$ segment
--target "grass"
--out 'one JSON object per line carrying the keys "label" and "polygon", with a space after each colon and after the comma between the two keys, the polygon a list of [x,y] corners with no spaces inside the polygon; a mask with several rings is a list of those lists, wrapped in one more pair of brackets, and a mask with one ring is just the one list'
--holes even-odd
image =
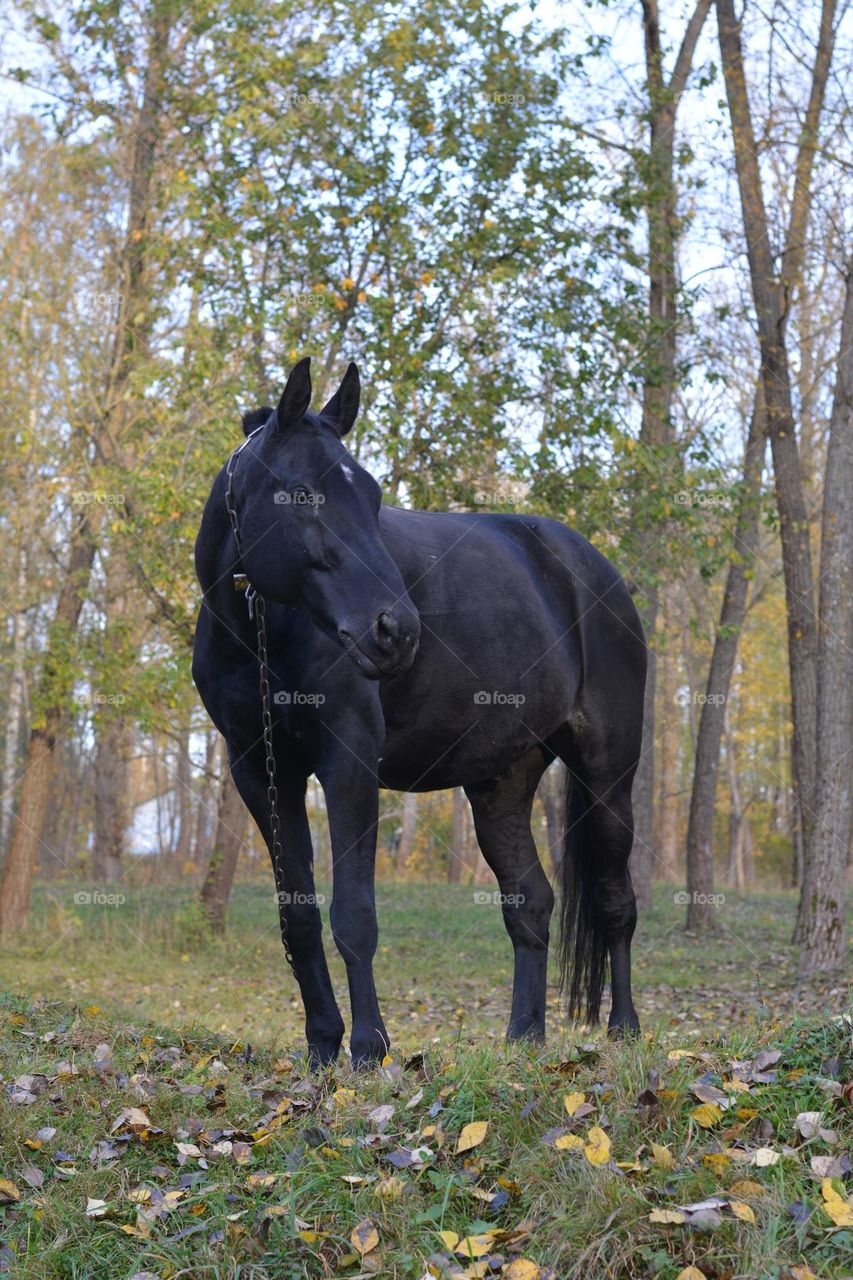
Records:
{"label": "grass", "polygon": [[[149,1019],[179,1028],[193,1022],[226,1035],[292,1044],[302,1036],[302,1009],[281,951],[275,907],[267,884],[237,884],[225,940],[211,942],[203,932],[191,888],[115,886],[125,900],[119,905],[74,902],[92,886],[60,883],[36,890],[30,926],[22,944],[0,951],[0,986],[30,995],[99,1006],[122,1017]],[[660,1032],[671,1028],[697,1035],[707,1028],[750,1026],[794,1012],[839,1012],[851,999],[846,980],[799,986],[791,941],[796,897],[790,893],[727,895],[716,911],[717,929],[710,937],[689,937],[683,930],[684,911],[672,886],[657,886],[652,909],[642,914],[634,945],[635,998],[644,1027]],[[377,987],[392,1043],[408,1053],[433,1044],[503,1040],[513,972],[511,952],[497,904],[476,902],[471,887],[397,883],[378,885],[380,946],[376,961]],[[346,1017],[346,979],[326,922],[325,934],[333,981]],[[560,1008],[556,984],[551,991],[551,1034],[560,1037]]]}
{"label": "grass", "polygon": [[[380,996],[397,1050],[383,1070],[356,1076],[345,1061],[324,1076],[307,1077],[301,1055],[301,1018],[280,953],[267,890],[239,886],[228,939],[211,944],[200,929],[188,894],[128,888],[122,906],[73,904],[75,886],[39,890],[29,944],[0,956],[0,983],[17,993],[0,999],[0,1066],[6,1092],[0,1141],[0,1271],[25,1280],[287,1280],[363,1276],[591,1280],[688,1277],[804,1280],[853,1274],[853,1218],[843,1185],[853,1136],[853,1053],[848,992],[841,982],[797,991],[788,941],[794,902],[787,894],[727,899],[718,930],[708,941],[686,937],[672,891],[661,889],[637,939],[637,992],[645,1030],[639,1041],[612,1045],[599,1033],[553,1028],[547,1047],[506,1048],[502,1042],[511,976],[498,909],[474,903],[471,890],[418,885],[379,888],[383,949],[376,965]],[[472,1149],[456,1152],[461,1133],[471,1122],[488,1122]],[[713,1196],[721,1203],[688,1211]]]}

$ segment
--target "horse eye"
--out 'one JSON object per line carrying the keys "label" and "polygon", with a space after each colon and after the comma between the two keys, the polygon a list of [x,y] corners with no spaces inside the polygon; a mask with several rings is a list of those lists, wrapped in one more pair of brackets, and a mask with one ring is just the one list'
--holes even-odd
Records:
{"label": "horse eye", "polygon": [[303,486],[296,486],[291,492],[291,496],[294,503],[299,504],[306,504],[310,501],[311,495],[309,490]]}

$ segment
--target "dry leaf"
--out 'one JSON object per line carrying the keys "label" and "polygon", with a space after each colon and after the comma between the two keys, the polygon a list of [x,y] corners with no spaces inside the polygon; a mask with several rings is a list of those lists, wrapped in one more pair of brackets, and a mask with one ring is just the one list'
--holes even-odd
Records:
{"label": "dry leaf", "polygon": [[683,1269],[676,1278],[676,1280],[706,1280],[704,1273],[699,1269],[691,1265]]}
{"label": "dry leaf", "polygon": [[712,1103],[704,1103],[693,1109],[690,1114],[692,1119],[701,1127],[707,1129],[711,1128],[718,1123],[722,1119],[723,1113],[720,1107]]}
{"label": "dry leaf", "polygon": [[373,1223],[368,1220],[363,1220],[353,1230],[350,1237],[351,1243],[360,1256],[366,1255],[379,1245],[379,1234]]}
{"label": "dry leaf", "polygon": [[649,1221],[656,1224],[675,1225],[683,1224],[686,1220],[685,1214],[679,1211],[666,1209],[653,1209],[649,1215]]}
{"label": "dry leaf", "polygon": [[789,1268],[792,1280],[817,1280],[816,1275],[807,1264],[797,1264]]}
{"label": "dry leaf", "polygon": [[541,1273],[541,1269],[538,1264],[530,1260],[522,1258],[516,1258],[501,1273],[504,1280],[537,1280]]}
{"label": "dry leaf", "polygon": [[611,1143],[607,1134],[598,1126],[594,1126],[589,1130],[587,1143],[584,1147],[584,1154],[589,1163],[596,1165],[603,1165],[608,1163],[610,1157]]}
{"label": "dry leaf", "polygon": [[485,1138],[488,1128],[488,1121],[476,1121],[465,1125],[459,1135],[456,1147],[456,1155],[467,1151],[481,1144]]}
{"label": "dry leaf", "polygon": [[651,1147],[653,1163],[660,1168],[671,1169],[675,1167],[675,1160],[673,1155],[668,1146],[663,1145],[652,1142]]}
{"label": "dry leaf", "polygon": [[584,1141],[580,1136],[572,1134],[565,1134],[556,1138],[553,1145],[556,1149],[563,1150],[583,1150],[584,1146]]}
{"label": "dry leaf", "polygon": [[755,1214],[751,1207],[742,1201],[736,1200],[730,1201],[730,1209],[738,1219],[746,1222],[753,1223],[756,1221]]}
{"label": "dry leaf", "polygon": [[20,1191],[14,1182],[4,1179],[0,1179],[0,1203],[16,1202],[20,1200]]}
{"label": "dry leaf", "polygon": [[823,1208],[836,1226],[848,1227],[853,1226],[853,1208],[846,1199],[836,1190],[831,1179],[827,1178],[821,1182],[821,1191],[824,1201]]}
{"label": "dry leaf", "polygon": [[577,1110],[585,1101],[585,1095],[581,1092],[570,1092],[564,1096],[564,1108],[569,1116],[573,1116]]}
{"label": "dry leaf", "polygon": [[493,1249],[495,1232],[491,1231],[483,1234],[470,1236],[461,1240],[456,1247],[455,1252],[469,1259],[475,1259],[490,1253]]}

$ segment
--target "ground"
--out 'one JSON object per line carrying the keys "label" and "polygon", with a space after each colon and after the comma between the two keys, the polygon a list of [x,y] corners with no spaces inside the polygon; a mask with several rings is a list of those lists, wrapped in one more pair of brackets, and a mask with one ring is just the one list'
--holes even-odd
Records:
{"label": "ground", "polygon": [[551,1035],[544,1049],[503,1047],[510,967],[498,909],[467,889],[407,884],[380,888],[382,942],[377,981],[395,1047],[383,1070],[356,1076],[345,1062],[327,1075],[310,1077],[301,1058],[301,1019],[279,951],[271,895],[264,887],[239,887],[229,937],[219,944],[205,940],[189,894],[126,888],[124,903],[86,901],[83,885],[39,891],[31,936],[42,942],[0,954],[0,1055],[4,1094],[0,1143],[1,1268],[15,1280],[175,1280],[179,1277],[280,1280],[367,1276],[587,1280],[628,1277],[698,1280],[853,1276],[853,1211],[845,1190],[853,1141],[853,1051],[847,984],[829,982],[797,991],[789,943],[794,901],[787,895],[726,898],[711,940],[685,937],[673,890],[661,888],[637,938],[637,992],[645,1033],[638,1041],[611,1045],[596,1031],[559,1029],[555,992]]}

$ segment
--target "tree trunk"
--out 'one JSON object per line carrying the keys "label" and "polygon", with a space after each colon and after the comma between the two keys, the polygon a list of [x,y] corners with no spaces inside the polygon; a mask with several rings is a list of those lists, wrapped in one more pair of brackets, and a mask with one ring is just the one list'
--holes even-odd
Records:
{"label": "tree trunk", "polygon": [[12,651],[9,690],[7,698],[3,772],[2,777],[2,816],[0,820],[0,857],[7,851],[14,809],[18,756],[23,716],[25,690],[27,553],[22,545],[18,553],[17,589],[15,597],[11,642]]}
{"label": "tree trunk", "polygon": [[713,920],[712,898],[714,890],[713,823],[716,801],[720,748],[726,715],[726,707],[740,634],[745,616],[748,588],[758,543],[760,490],[765,450],[765,424],[763,395],[759,386],[755,399],[744,456],[742,495],[735,532],[733,556],[729,564],[724,594],[706,686],[706,697],[701,706],[687,833],[687,929],[698,931],[711,927]]}
{"label": "tree trunk", "polygon": [[95,839],[92,857],[92,872],[95,879],[108,883],[115,882],[121,877],[126,853],[126,839],[130,816],[130,759],[133,741],[132,727],[127,724],[119,707],[106,706],[96,717],[95,728],[97,742],[94,767]]}
{"label": "tree trunk", "polygon": [[193,834],[195,827],[194,800],[191,760],[189,751],[190,731],[188,724],[182,731],[176,747],[177,757],[175,776],[176,806],[178,829],[172,860],[179,874],[186,863],[192,859]]}
{"label": "tree trunk", "polygon": [[50,794],[54,751],[73,683],[73,670],[68,654],[77,626],[91,572],[95,549],[88,514],[85,510],[78,518],[72,534],[68,568],[48,634],[42,671],[33,700],[32,726],[24,763],[20,800],[13,827],[12,843],[0,879],[0,936],[6,936],[23,928],[28,912],[32,879],[42,835]]}
{"label": "tree trunk", "polygon": [[406,870],[414,851],[417,823],[418,793],[403,793],[403,807],[402,828],[399,849],[399,864],[402,870]]}
{"label": "tree trunk", "polygon": [[217,809],[217,819],[213,847],[200,896],[202,908],[213,931],[219,934],[225,933],[226,909],[230,896],[240,851],[243,844],[248,818],[248,813],[231,775],[230,769],[226,766],[222,778]]}
{"label": "tree trunk", "polygon": [[563,826],[567,785],[566,766],[558,759],[544,773],[538,792],[544,810],[550,863],[555,877],[559,880],[562,868],[564,831]]}
{"label": "tree trunk", "polygon": [[448,863],[448,883],[455,884],[463,881],[463,872],[467,874],[469,869],[466,840],[466,815],[467,801],[462,787],[457,787],[452,789],[452,825],[451,846]]}
{"label": "tree trunk", "polygon": [[[669,83],[664,80],[661,36],[657,0],[642,0],[649,114],[649,139],[646,212],[648,229],[649,324],[647,365],[644,379],[640,452],[665,463],[674,439],[671,412],[674,386],[678,319],[676,250],[678,234],[674,164],[676,111],[691,68],[697,42],[710,7],[710,0],[698,0],[686,29]],[[644,518],[642,500],[634,513],[639,532],[636,570],[637,604],[649,648],[645,698],[642,752],[632,790],[635,838],[631,856],[631,876],[639,905],[646,906],[650,903],[654,850],[653,813],[655,789],[655,716],[656,682],[655,637],[659,608],[657,577],[660,566],[657,544],[660,536],[654,522]],[[648,479],[639,482],[637,493],[644,493]]]}
{"label": "tree trunk", "polygon": [[[717,0],[719,38],[730,117],[752,290],[757,321],[768,432],[772,451],[786,593],[793,732],[794,792],[802,820],[804,857],[809,862],[812,791],[816,775],[817,719],[817,636],[810,534],[796,434],[785,330],[792,283],[799,274],[783,261],[782,276],[776,275],[745,76],[740,25],[735,16],[733,0]],[[834,40],[835,0],[824,0],[807,117],[797,163],[794,205],[800,199],[807,211],[811,169]],[[806,227],[797,224],[795,242],[785,247],[792,257],[801,259]],[[792,209],[792,223],[802,215]]]}
{"label": "tree trunk", "polygon": [[849,655],[853,646],[853,403],[853,259],[848,265],[837,375],[827,450],[822,521],[817,709],[817,775],[814,793],[808,798],[813,808],[813,821],[805,824],[812,837],[807,842],[800,912],[800,971],[804,974],[840,968],[844,960],[844,885],[851,817],[851,776],[850,757],[853,674]]}

